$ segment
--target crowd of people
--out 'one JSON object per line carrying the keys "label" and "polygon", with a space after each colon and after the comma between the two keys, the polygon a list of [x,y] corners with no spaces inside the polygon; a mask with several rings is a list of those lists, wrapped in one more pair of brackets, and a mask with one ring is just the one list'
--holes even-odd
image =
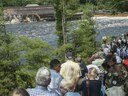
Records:
{"label": "crowd of people", "polygon": [[114,37],[110,43],[107,39],[107,37],[103,37],[103,42],[101,47],[99,51],[94,54],[87,60],[86,64],[84,64],[84,63],[81,56],[79,55],[74,59],[73,55],[70,51],[66,54],[67,60],[66,62],[61,64],[61,62],[57,59],[55,59],[51,60],[50,64],[50,68],[44,67],[39,68],[35,77],[36,87],[34,88],[23,89],[21,88],[17,88],[12,92],[11,96],[128,96],[128,36],[123,34],[119,37]]}

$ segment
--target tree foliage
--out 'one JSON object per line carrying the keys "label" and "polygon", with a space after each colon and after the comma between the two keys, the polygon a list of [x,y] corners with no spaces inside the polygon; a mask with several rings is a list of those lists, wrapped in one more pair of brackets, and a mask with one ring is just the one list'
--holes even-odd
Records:
{"label": "tree foliage", "polygon": [[34,39],[30,39],[26,37],[20,37],[20,40],[22,45],[24,49],[23,51],[23,55],[22,55],[25,59],[26,64],[33,65],[37,65],[33,67],[36,68],[37,66],[37,69],[42,66],[48,66],[48,63],[50,60],[51,55],[48,53],[51,53],[52,48],[47,43],[42,41],[41,39],[36,39],[38,38]]}
{"label": "tree foliage", "polygon": [[34,0],[2,0],[2,1],[4,7],[17,6],[26,6],[28,4],[36,3],[36,1]]}
{"label": "tree foliage", "polygon": [[59,47],[55,52],[58,54],[60,55],[58,56],[64,57],[64,53],[68,51],[72,51],[74,55],[81,54],[85,59],[90,56],[95,52],[96,48],[95,33],[96,33],[94,29],[94,23],[92,19],[93,13],[92,15],[93,7],[94,6],[86,4],[88,5],[81,8],[80,7],[80,11],[84,12],[83,13],[83,15],[81,19],[82,20],[74,21],[67,21],[66,24],[67,24],[66,27],[68,30],[66,31],[67,39],[67,44],[64,45]]}
{"label": "tree foliage", "polygon": [[72,42],[74,49],[75,54],[80,54],[85,58],[89,57],[90,56],[94,53],[96,49],[96,45],[95,42],[96,44],[95,37],[96,33],[94,29],[94,23],[92,19],[92,12],[91,10],[93,6],[89,5],[86,5],[86,6],[82,8],[83,16],[82,20],[80,22],[79,20],[79,25],[78,25],[79,27],[73,32],[72,32],[71,36],[72,34],[72,40],[73,38]]}
{"label": "tree foliage", "polygon": [[17,87],[23,87],[25,88],[34,86],[35,78],[34,80],[36,70],[42,66],[49,66],[50,56],[48,52],[51,52],[48,50],[51,50],[49,45],[46,43],[38,39],[30,39],[26,37],[15,37],[12,35],[8,34],[4,36],[2,35],[0,35],[0,79],[0,88],[3,90],[0,90],[0,96],[8,96],[10,90],[11,90]]}
{"label": "tree foliage", "polygon": [[[62,3],[62,0],[51,0],[53,1],[48,3],[52,3],[54,6],[56,14],[56,29],[58,33],[57,34],[59,38],[59,47],[53,52],[53,50],[47,43],[39,39],[32,39],[25,37],[22,36],[18,37],[14,37],[13,35],[9,34],[0,34],[0,84],[0,88],[1,88],[0,92],[0,96],[4,95],[8,96],[10,90],[14,89],[16,87],[25,87],[23,88],[34,86],[34,80],[35,73],[38,68],[42,66],[48,66],[48,64],[52,56],[52,51],[55,57],[59,58],[60,60],[64,60],[64,58],[65,52],[70,51],[70,50],[74,52],[74,54],[80,54],[85,58],[86,58],[91,55],[95,50],[95,39],[94,41],[95,35],[95,31],[93,26],[94,24],[91,18],[92,15],[90,11],[92,7],[88,7],[91,5],[85,7],[81,10],[84,14],[82,20],[77,22],[80,24],[76,26],[79,28],[74,30],[65,31],[66,33],[67,41],[65,45],[63,45],[63,39],[62,28],[63,26],[67,29],[69,29],[75,25],[72,26],[67,23],[71,21],[67,21],[62,25],[63,14],[65,16],[65,20],[67,20],[73,16],[77,11],[77,9],[79,5],[78,0],[64,0],[64,3]],[[13,6],[13,4],[9,3],[10,2],[19,2],[16,0],[11,0],[7,3],[6,0],[5,1],[5,5],[7,4]],[[40,2],[40,1],[41,0],[37,1]]]}
{"label": "tree foliage", "polygon": [[[8,7],[13,6],[11,7],[18,6],[26,6],[28,4],[36,4],[34,3],[41,5],[52,5],[54,0],[1,0],[1,4],[2,2],[4,7]],[[56,1],[57,1],[58,0],[56,0]]]}
{"label": "tree foliage", "polygon": [[0,94],[1,96],[5,95],[8,96],[9,92],[9,91],[18,86],[19,85],[17,84],[22,82],[23,84],[23,81],[17,82],[22,78],[18,76],[21,74],[17,74],[17,71],[19,71],[21,67],[20,66],[20,58],[19,53],[18,53],[20,48],[16,44],[17,41],[14,40],[14,38],[9,36],[10,35],[2,36],[1,34],[0,39],[1,37],[0,54],[0,73],[1,71],[0,76],[1,80],[0,81],[0,85],[2,90],[0,90]]}
{"label": "tree foliage", "polygon": [[78,7],[79,3],[78,4],[78,0],[50,0],[52,3],[54,7],[55,11],[56,25],[56,31],[58,32],[56,32],[59,38],[58,41],[58,45],[60,45],[60,46],[64,44],[63,42],[64,40],[63,27],[65,27],[64,29],[66,30],[66,19],[70,17],[72,17],[75,12],[75,11]]}
{"label": "tree foliage", "polygon": [[[98,4],[97,5],[101,8],[105,8],[106,9],[119,11],[123,12],[124,11],[128,11],[128,7],[127,4],[128,6],[128,1],[126,0],[98,0],[97,2]],[[102,5],[102,6],[101,7],[101,5]]]}
{"label": "tree foliage", "polygon": [[113,1],[108,0],[110,8],[112,8],[113,10],[113,8],[119,11],[128,11],[128,7],[127,4],[128,6],[128,1],[126,0],[111,0]]}

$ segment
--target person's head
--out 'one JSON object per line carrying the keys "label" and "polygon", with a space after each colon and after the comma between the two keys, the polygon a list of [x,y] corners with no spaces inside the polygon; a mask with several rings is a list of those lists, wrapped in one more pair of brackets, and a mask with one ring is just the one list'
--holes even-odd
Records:
{"label": "person's head", "polygon": [[104,36],[103,35],[102,40],[104,44],[107,43],[107,38],[108,37]]}
{"label": "person's head", "polygon": [[105,60],[102,65],[105,70],[107,70],[107,71],[117,63],[116,58],[115,56],[110,56],[108,55],[105,59]]}
{"label": "person's head", "polygon": [[17,88],[13,90],[11,96],[31,96],[29,94],[25,89],[21,88]]}
{"label": "person's head", "polygon": [[116,58],[117,57],[113,56],[109,59],[108,60],[107,64],[111,67],[115,65],[117,62],[116,63]]}
{"label": "person's head", "polygon": [[70,60],[73,59],[73,55],[72,52],[67,52],[66,54],[66,58]]}
{"label": "person's head", "polygon": [[43,67],[39,68],[37,72],[36,76],[35,80],[36,78],[36,84],[38,85],[47,87],[49,84],[51,80],[51,76],[50,71],[47,67]]}
{"label": "person's head", "polygon": [[54,59],[52,60],[51,60],[50,64],[50,68],[56,70],[58,73],[60,70],[60,65],[61,65],[59,60],[58,59]]}
{"label": "person's head", "polygon": [[82,59],[81,55],[77,55],[77,57],[75,59],[76,62],[81,63]]}
{"label": "person's head", "polygon": [[74,91],[75,87],[74,84],[75,86],[75,82],[70,80],[63,79],[60,84],[60,90],[63,95],[70,91]]}
{"label": "person's head", "polygon": [[88,70],[88,79],[91,79],[89,80],[94,79],[95,80],[97,78],[98,74],[98,72],[96,68],[92,67]]}

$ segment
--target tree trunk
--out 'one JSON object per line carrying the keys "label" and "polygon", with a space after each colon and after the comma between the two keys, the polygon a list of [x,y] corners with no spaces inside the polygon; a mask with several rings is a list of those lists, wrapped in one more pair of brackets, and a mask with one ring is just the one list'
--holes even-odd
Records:
{"label": "tree trunk", "polygon": [[64,10],[65,5],[65,1],[63,0],[62,1],[62,11],[63,9],[62,16],[62,27],[63,39],[63,44],[64,46],[67,42],[66,27],[65,14],[65,8]]}

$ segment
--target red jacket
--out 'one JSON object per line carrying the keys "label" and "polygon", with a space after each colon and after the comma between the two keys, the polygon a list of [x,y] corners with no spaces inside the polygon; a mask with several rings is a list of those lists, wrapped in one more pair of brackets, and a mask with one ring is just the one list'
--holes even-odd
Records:
{"label": "red jacket", "polygon": [[128,65],[128,59],[126,59],[123,61],[123,65],[124,63],[127,67]]}

